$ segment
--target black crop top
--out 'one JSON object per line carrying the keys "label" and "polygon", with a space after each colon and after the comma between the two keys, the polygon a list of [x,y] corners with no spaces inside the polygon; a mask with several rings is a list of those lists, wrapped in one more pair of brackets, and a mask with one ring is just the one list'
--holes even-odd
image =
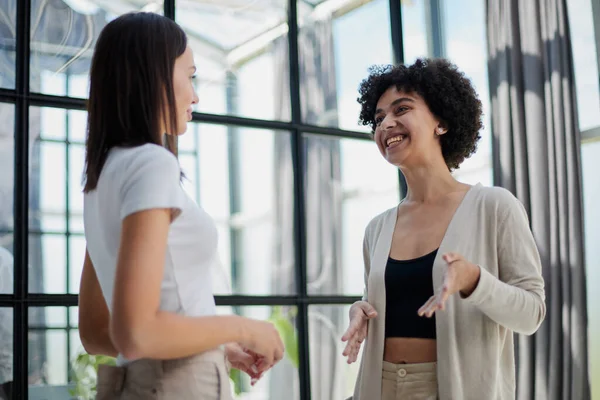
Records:
{"label": "black crop top", "polygon": [[412,260],[396,260],[389,258],[386,268],[385,275],[386,298],[385,337],[425,338],[436,339],[435,313],[431,318],[418,316],[418,310],[433,294],[432,271],[437,249],[431,253]]}

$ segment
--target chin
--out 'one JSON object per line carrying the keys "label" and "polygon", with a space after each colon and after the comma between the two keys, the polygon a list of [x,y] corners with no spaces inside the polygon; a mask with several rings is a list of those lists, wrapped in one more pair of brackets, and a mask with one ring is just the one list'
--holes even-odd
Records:
{"label": "chin", "polygon": [[406,158],[407,157],[403,154],[397,154],[389,155],[385,154],[384,157],[388,163],[397,167],[400,168],[400,166],[404,165]]}
{"label": "chin", "polygon": [[178,126],[177,133],[177,137],[186,133],[188,129],[188,122],[181,122]]}

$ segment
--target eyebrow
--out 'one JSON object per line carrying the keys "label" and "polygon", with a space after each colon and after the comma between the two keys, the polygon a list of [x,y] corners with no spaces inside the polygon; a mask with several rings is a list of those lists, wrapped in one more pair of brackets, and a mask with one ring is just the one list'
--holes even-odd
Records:
{"label": "eyebrow", "polygon": [[[411,98],[407,97],[400,97],[392,102],[390,105],[390,107],[400,104],[398,103],[407,102],[415,103],[415,100]],[[376,110],[375,113],[376,114],[383,112],[383,109],[380,108]]]}

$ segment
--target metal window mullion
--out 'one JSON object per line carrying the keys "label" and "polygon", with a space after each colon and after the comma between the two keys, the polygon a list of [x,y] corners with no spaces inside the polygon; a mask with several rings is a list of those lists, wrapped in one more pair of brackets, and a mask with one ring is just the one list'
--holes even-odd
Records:
{"label": "metal window mullion", "polygon": [[11,89],[0,88],[0,102],[5,103],[13,104],[15,103],[18,96],[15,90]]}
{"label": "metal window mullion", "polygon": [[301,400],[311,400],[310,367],[309,332],[308,313],[307,275],[306,256],[306,224],[304,174],[305,165],[303,140],[302,136],[303,131],[299,129],[302,123],[300,91],[300,77],[298,39],[297,0],[288,0],[288,25],[289,67],[291,111],[292,124],[297,126],[291,129],[291,147],[294,178],[294,219],[296,282],[298,300],[296,325],[298,337],[300,396]]}
{"label": "metal window mullion", "polygon": [[14,399],[28,399],[28,310],[27,306],[28,290],[28,229],[29,195],[28,189],[29,159],[29,88],[30,36],[31,0],[19,0],[17,4],[16,61],[16,75],[15,88],[17,97],[15,103],[15,119],[14,198],[14,289],[15,303],[13,311],[13,365]]}
{"label": "metal window mullion", "polygon": [[[301,298],[296,295],[291,296],[285,295],[215,295],[215,303],[219,306],[295,306],[300,303],[305,303],[309,305],[320,305],[335,304],[340,305],[351,304],[360,299],[358,295],[353,296],[343,295],[315,295],[308,297]],[[78,307],[78,296],[74,294],[31,294],[27,302],[30,306],[37,307],[51,307],[55,306],[70,307]],[[17,303],[12,295],[0,295],[0,307],[11,307]]]}
{"label": "metal window mullion", "polygon": [[78,306],[78,295],[72,294],[47,294],[39,293],[41,294],[31,293],[28,297],[27,302],[29,306],[37,307],[61,306],[65,307]]}
{"label": "metal window mullion", "polygon": [[176,16],[175,7],[175,1],[177,0],[164,0],[164,2],[163,15],[168,18],[175,20],[175,14]]}

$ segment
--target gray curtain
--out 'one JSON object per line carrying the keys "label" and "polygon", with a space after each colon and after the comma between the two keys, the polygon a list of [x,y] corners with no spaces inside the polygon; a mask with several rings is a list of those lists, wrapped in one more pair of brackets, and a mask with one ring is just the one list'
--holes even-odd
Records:
{"label": "gray curtain", "polygon": [[[340,149],[338,140],[316,136],[303,140],[304,160],[303,182],[306,193],[305,200],[307,232],[307,276],[309,294],[338,294],[342,293],[341,242],[341,206],[342,202],[341,183]],[[301,86],[300,90],[302,117],[305,123],[324,126],[337,126],[337,101],[332,26],[331,19],[308,21],[301,28],[298,39]],[[328,400],[342,397],[342,381],[338,330],[344,321],[343,307],[320,307],[312,306],[309,310],[309,340],[311,363],[311,378],[312,398],[316,400]],[[275,225],[276,237],[283,241],[275,245],[276,261],[284,275],[273,277],[272,284],[279,288],[295,288],[295,274],[289,271],[294,266],[293,219],[293,176],[289,136],[276,135],[275,158],[277,167],[275,179]],[[287,35],[275,41],[273,49],[277,74],[275,99],[279,107],[275,118],[289,118],[289,68]]]}
{"label": "gray curtain", "polygon": [[590,400],[588,370],[586,290],[584,254],[580,146],[566,0],[486,0],[489,60],[489,77],[492,106],[493,147],[495,184],[511,190],[524,204],[529,214],[533,233],[540,251],[546,285],[547,316],[539,331],[532,337],[519,337],[517,343],[517,388],[519,400],[543,399]]}

